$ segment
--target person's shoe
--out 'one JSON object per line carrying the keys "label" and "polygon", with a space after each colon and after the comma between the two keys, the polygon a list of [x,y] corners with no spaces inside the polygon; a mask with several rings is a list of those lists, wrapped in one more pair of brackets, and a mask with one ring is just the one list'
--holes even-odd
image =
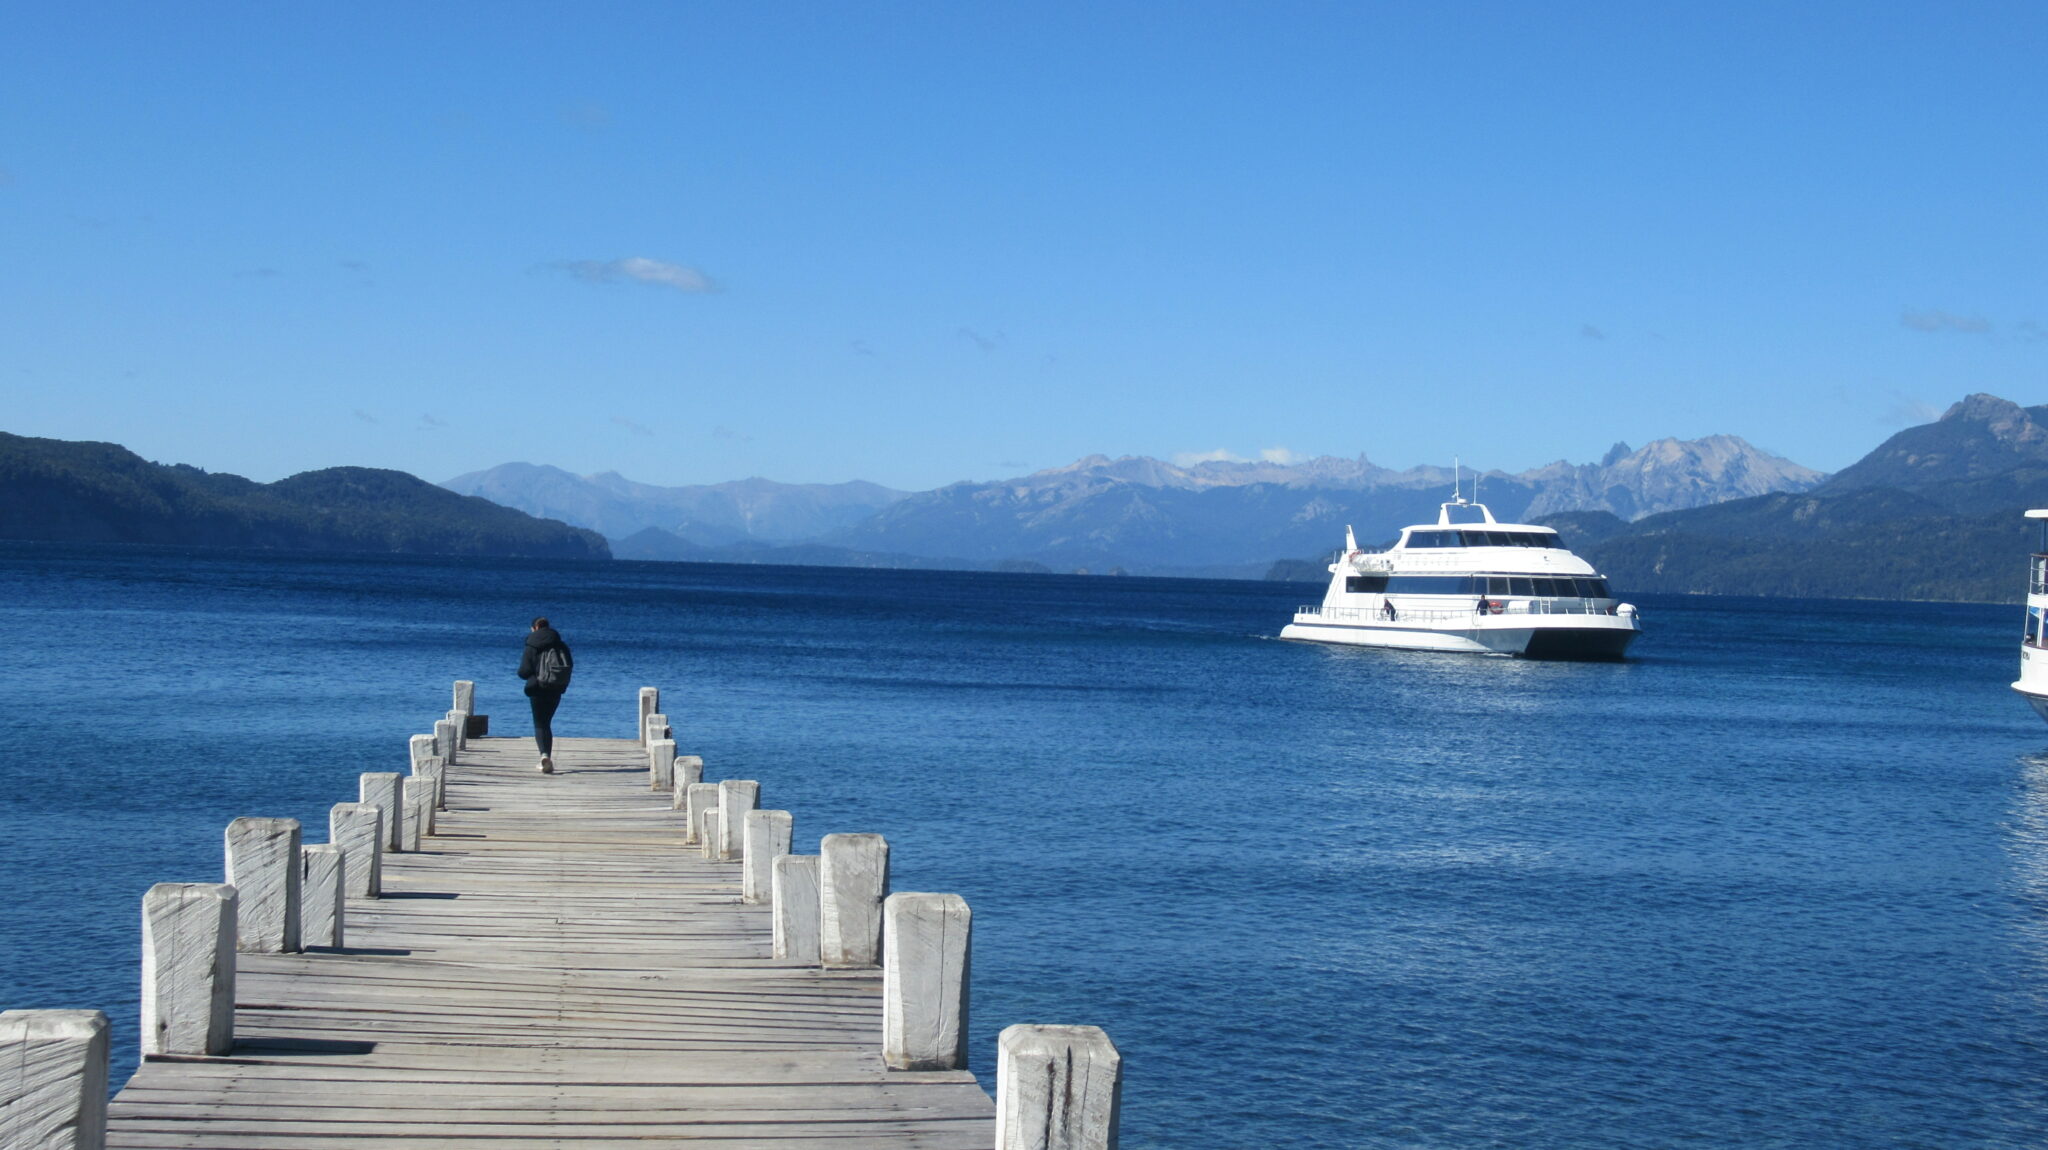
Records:
{"label": "person's shoe", "polygon": [[554,765],[551,756],[543,755],[540,760],[538,770],[542,773],[554,773]]}

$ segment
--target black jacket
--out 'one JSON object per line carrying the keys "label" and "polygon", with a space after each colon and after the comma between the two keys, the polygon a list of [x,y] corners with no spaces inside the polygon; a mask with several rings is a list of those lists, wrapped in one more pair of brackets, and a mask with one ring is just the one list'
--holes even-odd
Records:
{"label": "black jacket", "polygon": [[568,685],[566,678],[559,688],[537,688],[531,681],[536,674],[540,652],[551,647],[559,647],[565,662],[573,674],[573,658],[567,645],[553,628],[544,628],[529,633],[523,649],[517,676],[528,681],[524,692],[530,696],[538,690],[565,691]]}

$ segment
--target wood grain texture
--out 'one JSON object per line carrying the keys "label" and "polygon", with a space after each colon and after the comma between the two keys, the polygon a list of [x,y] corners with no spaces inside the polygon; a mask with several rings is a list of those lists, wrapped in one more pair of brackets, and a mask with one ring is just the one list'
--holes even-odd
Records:
{"label": "wood grain texture", "polygon": [[971,948],[971,910],[957,893],[891,893],[883,903],[883,1058],[890,1068],[908,1070],[965,1069]]}
{"label": "wood grain texture", "polygon": [[302,848],[301,919],[301,946],[341,948],[345,939],[346,895],[344,851],[341,846],[331,843],[306,845]]}
{"label": "wood grain texture", "polygon": [[0,1146],[12,1150],[100,1150],[105,1146],[108,1074],[108,1023],[105,1014],[95,1010],[11,1010],[0,1013]]}
{"label": "wood grain texture", "polygon": [[772,864],[775,857],[790,854],[793,829],[793,818],[790,812],[753,810],[745,813],[742,837],[742,903],[759,904],[768,902],[771,894]]}
{"label": "wood grain texture", "polygon": [[889,1071],[882,1062],[882,978],[876,970],[827,971],[772,958],[770,908],[740,903],[740,867],[702,859],[681,840],[685,813],[646,789],[647,751],[633,739],[559,739],[557,775],[535,773],[531,739],[477,738],[445,779],[447,805],[428,850],[382,856],[382,899],[350,898],[345,950],[239,956],[233,1057],[149,1059],[112,1104],[109,1144],[117,1147],[294,1150],[376,1144],[418,1150],[594,1150],[632,1144],[851,1150],[869,1147],[986,1150],[993,1138],[993,1102],[966,1072]]}
{"label": "wood grain texture", "polygon": [[821,841],[820,886],[821,914],[821,959],[824,966],[836,968],[872,968],[880,961],[881,905],[888,892],[889,846],[883,835],[868,833],[827,834]]}
{"label": "wood grain texture", "polygon": [[152,887],[143,898],[141,1016],[141,1048],[144,1056],[168,1054],[225,1055],[232,1044],[236,985],[236,887],[224,884],[164,883]]}
{"label": "wood grain texture", "polygon": [[1122,1074],[1120,1054],[1101,1028],[1089,1026],[1011,1025],[998,1038],[996,1150],[1117,1150]]}
{"label": "wood grain texture", "polygon": [[225,881],[238,889],[238,949],[260,953],[284,953],[301,949],[301,825],[296,819],[246,818],[233,819],[225,833]]}

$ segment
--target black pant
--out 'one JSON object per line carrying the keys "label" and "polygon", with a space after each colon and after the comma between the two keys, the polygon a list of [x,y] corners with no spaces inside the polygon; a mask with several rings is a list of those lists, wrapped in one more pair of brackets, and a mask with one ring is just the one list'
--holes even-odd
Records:
{"label": "black pant", "polygon": [[553,743],[552,720],[561,701],[562,693],[557,691],[533,691],[529,695],[536,741],[541,755],[550,757]]}

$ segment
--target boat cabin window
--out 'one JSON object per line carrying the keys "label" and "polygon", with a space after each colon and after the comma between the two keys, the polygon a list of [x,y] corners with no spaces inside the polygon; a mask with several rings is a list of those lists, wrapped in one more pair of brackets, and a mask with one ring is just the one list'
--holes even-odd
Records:
{"label": "boat cabin window", "polygon": [[2025,628],[2025,644],[2040,647],[2043,629],[2043,609],[2039,607],[2028,607]]}
{"label": "boat cabin window", "polygon": [[1493,596],[1517,596],[1606,598],[1610,595],[1605,580],[1597,577],[1533,577],[1496,575],[1483,577],[1486,583],[1485,594]]}
{"label": "boat cabin window", "polygon": [[1575,598],[1608,598],[1609,590],[1605,580],[1597,577],[1544,577],[1493,575],[1355,575],[1345,577],[1345,591],[1354,594],[1422,594]]}
{"label": "boat cabin window", "polygon": [[2048,594],[2048,555],[2033,555],[2030,561],[2030,594]]}
{"label": "boat cabin window", "polygon": [[1560,537],[1550,532],[1463,529],[1459,530],[1418,530],[1410,532],[1406,546],[1412,549],[1474,547],[1490,546],[1497,547],[1563,548]]}

